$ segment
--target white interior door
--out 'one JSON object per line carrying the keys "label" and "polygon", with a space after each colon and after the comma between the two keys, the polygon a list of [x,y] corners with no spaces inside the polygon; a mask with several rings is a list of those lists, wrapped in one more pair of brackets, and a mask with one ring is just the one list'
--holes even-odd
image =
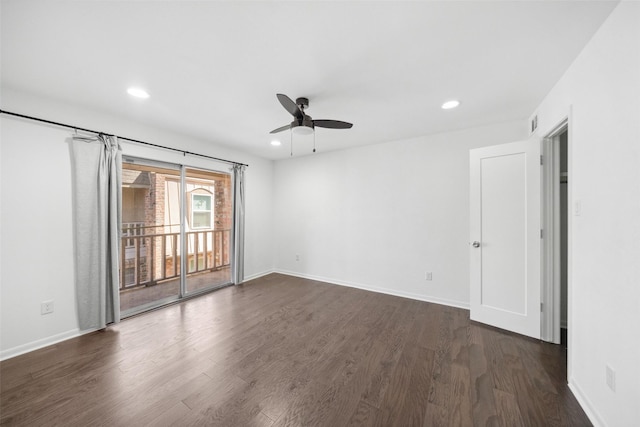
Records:
{"label": "white interior door", "polygon": [[470,150],[470,260],[471,284],[470,297],[471,319],[535,338],[540,338],[541,218],[541,190],[540,141],[535,139],[524,141]]}

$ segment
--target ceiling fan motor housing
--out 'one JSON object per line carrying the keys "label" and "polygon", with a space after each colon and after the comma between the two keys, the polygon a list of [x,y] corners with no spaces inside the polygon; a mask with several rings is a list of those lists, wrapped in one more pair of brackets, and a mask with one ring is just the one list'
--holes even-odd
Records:
{"label": "ceiling fan motor housing", "polygon": [[303,109],[308,107],[309,106],[309,102],[308,98],[304,97],[300,97],[296,99],[296,105],[297,105]]}

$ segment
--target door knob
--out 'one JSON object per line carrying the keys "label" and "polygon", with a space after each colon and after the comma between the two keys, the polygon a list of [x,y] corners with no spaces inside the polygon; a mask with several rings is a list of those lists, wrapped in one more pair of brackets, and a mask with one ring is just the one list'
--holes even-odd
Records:
{"label": "door knob", "polygon": [[473,247],[475,248],[479,248],[480,246],[480,242],[476,241],[475,240],[472,244]]}

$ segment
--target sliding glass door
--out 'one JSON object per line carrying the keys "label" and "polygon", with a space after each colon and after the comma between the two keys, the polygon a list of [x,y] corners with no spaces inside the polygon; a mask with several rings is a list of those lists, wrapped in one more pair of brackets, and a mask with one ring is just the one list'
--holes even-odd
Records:
{"label": "sliding glass door", "polygon": [[123,162],[122,183],[122,221],[120,287],[120,310],[123,317],[165,304],[189,295],[226,285],[231,282],[231,232],[233,215],[231,177],[228,173],[217,172],[188,168],[181,166],[129,159]]}
{"label": "sliding glass door", "polygon": [[[179,167],[168,165],[159,166],[136,163],[123,162],[122,175],[122,232],[120,252],[120,309],[123,316],[143,310],[178,298],[181,294],[180,278],[181,268],[179,256],[180,236],[180,221],[181,171]],[[178,203],[170,203],[171,199],[178,199]]]}
{"label": "sliding glass door", "polygon": [[186,169],[185,178],[185,190],[186,212],[185,218],[186,250],[188,256],[186,268],[186,286],[185,290],[187,294],[206,290],[227,284],[231,281],[230,257],[230,249],[233,213],[232,206],[231,174],[192,169]]}

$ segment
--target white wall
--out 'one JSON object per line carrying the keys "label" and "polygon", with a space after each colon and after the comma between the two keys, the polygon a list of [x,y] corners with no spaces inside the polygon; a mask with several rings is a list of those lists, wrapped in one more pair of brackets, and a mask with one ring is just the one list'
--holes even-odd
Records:
{"label": "white wall", "polygon": [[[1,107],[132,137],[249,163],[248,176],[246,275],[253,276],[272,269],[272,240],[276,236],[275,265],[278,270],[345,284],[461,306],[468,306],[468,149],[524,139],[524,124],[511,123],[281,161],[274,164],[227,149],[86,110],[76,109],[4,90]],[[640,48],[640,3],[622,1],[537,110],[539,121],[538,135],[543,136],[570,113],[570,204],[580,201],[583,214],[570,217],[570,264],[569,349],[570,385],[596,425],[633,426],[640,417],[640,344],[638,340],[640,320]],[[1,357],[77,333],[74,303],[69,156],[64,140],[69,132],[2,117],[1,235]],[[605,387],[605,367],[607,363],[617,371],[616,393]],[[55,299],[56,313],[40,317],[40,301]],[[424,271],[433,271],[433,282],[424,281]],[[272,222],[272,197],[276,203]]]}
{"label": "white wall", "polygon": [[[2,358],[11,354],[11,349],[17,347],[16,351],[22,351],[76,334],[77,330],[74,283],[69,153],[65,140],[68,136],[68,132],[37,126],[1,118],[2,158],[1,182],[2,194],[1,242],[2,248],[0,349]],[[40,316],[40,302],[54,299],[54,314]]]}
{"label": "white wall", "polygon": [[[275,234],[277,241],[275,266],[279,271],[331,282],[462,307],[469,307],[469,149],[526,139],[525,120],[441,134],[335,152],[324,153],[278,161],[275,165]],[[426,271],[433,272],[433,281],[425,281]]]}
{"label": "white wall", "polygon": [[[640,418],[640,277],[640,2],[621,2],[537,110],[539,121],[538,135],[544,136],[566,116],[570,117],[569,140],[569,210],[579,202],[582,208],[581,216],[570,215],[569,340],[570,385],[596,425],[621,426],[637,425]],[[616,372],[616,392],[606,388],[605,367],[608,363]]]}
{"label": "white wall", "polygon": [[[1,151],[1,197],[2,215],[0,219],[1,246],[0,293],[0,358],[6,358],[78,334],[74,287],[71,184],[70,159],[67,140],[72,133],[68,130],[2,115],[0,119]],[[248,278],[270,272],[273,268],[272,201],[273,166],[272,162],[210,143],[136,124],[122,118],[114,117],[4,89],[2,103],[3,109],[121,135],[141,140],[250,164],[247,173],[245,274]],[[207,168],[227,170],[227,165],[168,151],[123,142],[123,154],[132,155]],[[55,300],[55,312],[48,315],[40,316],[40,303],[46,300]]]}

